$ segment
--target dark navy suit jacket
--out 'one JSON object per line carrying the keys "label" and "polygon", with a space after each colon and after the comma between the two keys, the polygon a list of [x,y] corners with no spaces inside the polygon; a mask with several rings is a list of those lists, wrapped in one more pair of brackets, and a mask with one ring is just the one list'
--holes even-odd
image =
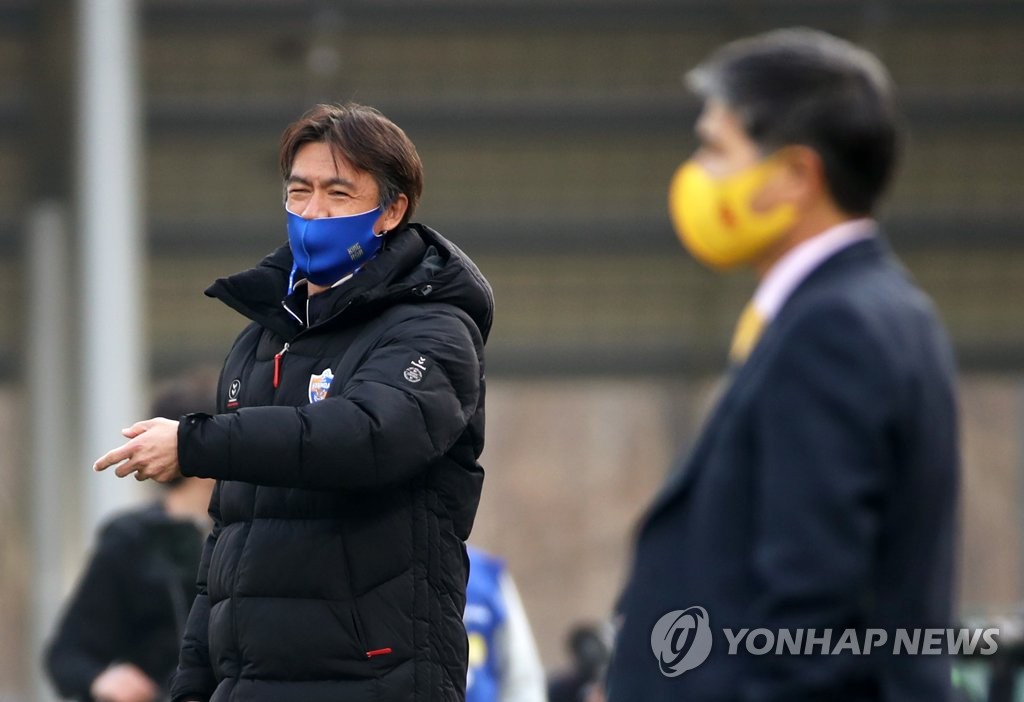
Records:
{"label": "dark navy suit jacket", "polygon": [[[943,702],[950,697],[949,659],[940,655],[891,655],[896,628],[950,627],[959,464],[954,362],[947,337],[927,297],[917,288],[878,237],[850,245],[825,261],[794,291],[744,364],[736,370],[689,456],[674,471],[640,523],[630,578],[618,604],[620,628],[608,677],[609,702],[789,702],[865,700]],[[869,655],[821,655],[820,643],[807,655],[749,655],[744,641],[731,656],[724,630],[768,628],[773,633],[804,628],[832,629],[831,652],[844,630],[854,629],[862,642],[867,629],[886,629],[889,642]],[[714,639],[705,662],[673,678],[662,674],[652,648],[652,629],[663,614],[695,606],[706,609]],[[754,642],[756,651],[767,643],[763,635]]]}

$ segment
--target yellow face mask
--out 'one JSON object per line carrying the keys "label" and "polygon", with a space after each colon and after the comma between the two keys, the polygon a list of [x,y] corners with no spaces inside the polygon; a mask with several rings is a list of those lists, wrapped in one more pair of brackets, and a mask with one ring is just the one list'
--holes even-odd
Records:
{"label": "yellow face mask", "polygon": [[777,161],[765,160],[726,178],[715,179],[697,162],[690,160],[681,165],[672,179],[669,195],[669,210],[676,233],[684,247],[697,259],[710,267],[723,270],[750,262],[792,227],[796,219],[796,210],[792,204],[784,204],[765,212],[753,211],[750,202],[778,167]]}

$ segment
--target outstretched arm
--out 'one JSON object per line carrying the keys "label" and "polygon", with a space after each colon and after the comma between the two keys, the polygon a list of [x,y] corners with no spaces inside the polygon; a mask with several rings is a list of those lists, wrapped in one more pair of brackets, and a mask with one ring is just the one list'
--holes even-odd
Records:
{"label": "outstretched arm", "polygon": [[449,450],[466,428],[477,409],[480,392],[479,334],[458,316],[436,308],[393,327],[335,397],[297,407],[254,407],[219,416],[192,415],[183,422],[178,434],[178,453],[184,474],[267,485],[319,489],[371,489],[407,481]]}

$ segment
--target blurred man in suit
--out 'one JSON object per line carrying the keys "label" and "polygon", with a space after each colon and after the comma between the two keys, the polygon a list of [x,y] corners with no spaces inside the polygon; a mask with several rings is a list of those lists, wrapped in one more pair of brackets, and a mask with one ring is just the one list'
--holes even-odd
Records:
{"label": "blurred man in suit", "polygon": [[[749,267],[759,276],[759,286],[736,327],[729,381],[690,455],[675,470],[641,521],[630,578],[619,602],[619,632],[608,679],[609,702],[712,701],[786,702],[868,700],[939,702],[950,699],[948,659],[942,655],[893,655],[892,641],[867,656],[835,645],[846,630],[863,646],[868,629],[944,628],[950,625],[958,466],[954,363],[946,334],[930,303],[891,254],[872,216],[893,170],[900,138],[890,79],[877,58],[846,41],[813,30],[781,30],[725,45],[688,75],[689,83],[705,104],[695,128],[700,146],[671,182],[670,211],[682,242],[697,259],[717,269]],[[804,643],[799,653],[755,655],[742,643],[731,646],[724,630],[831,631],[831,645]]]}

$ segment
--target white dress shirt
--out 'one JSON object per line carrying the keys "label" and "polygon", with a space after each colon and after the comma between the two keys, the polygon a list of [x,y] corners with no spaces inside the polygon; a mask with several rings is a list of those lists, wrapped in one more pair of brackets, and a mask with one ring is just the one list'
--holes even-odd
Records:
{"label": "white dress shirt", "polygon": [[833,255],[853,244],[873,237],[877,227],[873,219],[864,218],[842,222],[801,243],[783,255],[762,278],[754,294],[752,301],[755,309],[766,324],[773,320],[793,292],[812,272]]}

